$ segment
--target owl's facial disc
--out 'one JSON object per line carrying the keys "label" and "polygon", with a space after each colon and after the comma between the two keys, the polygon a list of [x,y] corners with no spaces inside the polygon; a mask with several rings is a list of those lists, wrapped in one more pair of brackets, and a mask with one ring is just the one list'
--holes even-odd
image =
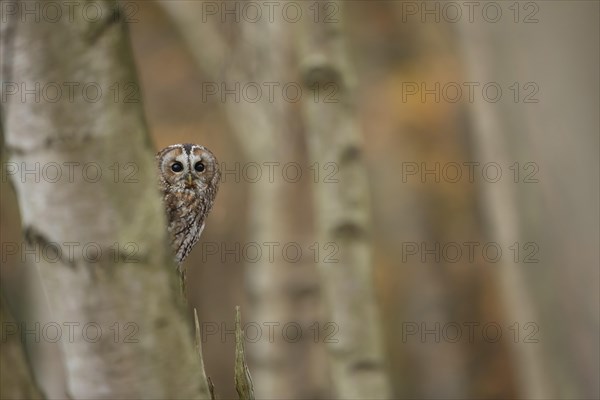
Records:
{"label": "owl's facial disc", "polygon": [[161,160],[160,166],[163,178],[173,187],[178,187],[185,190],[202,191],[207,190],[209,187],[218,185],[220,176],[220,173],[217,159],[209,150],[202,146],[194,144],[183,144],[170,146],[163,150]]}

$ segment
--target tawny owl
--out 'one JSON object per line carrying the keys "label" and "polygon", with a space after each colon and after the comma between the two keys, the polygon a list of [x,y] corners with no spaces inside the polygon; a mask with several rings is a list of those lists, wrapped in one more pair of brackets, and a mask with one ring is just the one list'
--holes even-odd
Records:
{"label": "tawny owl", "polygon": [[207,148],[196,144],[175,144],[167,147],[157,153],[157,157],[159,172],[159,182],[162,193],[167,216],[168,226],[175,260],[178,265],[183,287],[185,286],[185,270],[182,263],[198,240],[204,228],[207,216],[211,209],[217,192],[220,179],[220,171],[217,159]]}

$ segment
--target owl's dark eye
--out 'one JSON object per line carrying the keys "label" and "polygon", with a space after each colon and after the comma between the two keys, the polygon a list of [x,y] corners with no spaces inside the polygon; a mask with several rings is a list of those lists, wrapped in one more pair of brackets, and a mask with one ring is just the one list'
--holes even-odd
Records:
{"label": "owl's dark eye", "polygon": [[199,161],[200,162],[195,163],[194,168],[197,172],[203,172],[205,169],[205,167],[203,163]]}
{"label": "owl's dark eye", "polygon": [[183,169],[183,164],[180,162],[174,162],[171,167],[171,170],[174,172],[181,172]]}

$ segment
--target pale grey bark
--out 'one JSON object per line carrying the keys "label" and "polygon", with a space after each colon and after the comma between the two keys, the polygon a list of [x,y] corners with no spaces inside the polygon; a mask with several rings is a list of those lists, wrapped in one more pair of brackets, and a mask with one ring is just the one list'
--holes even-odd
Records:
{"label": "pale grey bark", "polygon": [[[50,304],[52,320],[62,326],[75,323],[72,341],[66,331],[61,341],[65,359],[69,393],[76,398],[208,398],[208,390],[200,384],[199,360],[194,352],[190,325],[181,302],[171,254],[167,245],[164,212],[156,185],[154,154],[148,139],[139,95],[131,102],[123,102],[125,84],[137,85],[124,23],[115,12],[116,2],[96,2],[102,9],[103,19],[92,23],[76,13],[74,22],[64,17],[58,22],[11,19],[14,29],[2,39],[3,81],[34,88],[37,82],[42,89],[52,83],[64,87],[58,101],[49,101],[43,93],[38,102],[32,96],[9,95],[2,105],[9,162],[37,173],[13,176],[28,244],[47,251],[40,256],[37,266]],[[102,93],[94,102],[82,95],[81,88],[87,83],[101,88]],[[62,174],[58,180],[50,179],[41,172],[50,162],[58,165]],[[102,175],[87,174],[81,166],[93,162]],[[74,98],[70,98],[64,85],[68,82],[77,83]],[[76,163],[72,175],[64,163]],[[118,85],[119,100],[111,89]],[[119,177],[109,166],[120,168]],[[92,249],[91,253],[82,252],[86,245]],[[86,333],[85,324],[95,324]],[[127,181],[125,174],[135,171]]]}
{"label": "pale grey bark", "polygon": [[[514,262],[508,255],[497,269],[504,296],[506,314],[512,322],[535,322],[539,327],[539,343],[512,343],[512,355],[519,380],[520,395],[526,398],[597,398],[600,392],[598,334],[600,330],[598,307],[600,294],[597,244],[599,240],[598,190],[599,180],[598,149],[599,31],[598,20],[599,6],[597,2],[541,2],[533,23],[523,23],[523,13],[518,23],[514,23],[512,15],[498,23],[462,23],[460,30],[467,58],[468,80],[481,83],[495,82],[505,88],[517,81],[522,92],[514,99],[514,91],[505,90],[501,102],[495,103],[480,100],[473,103],[474,140],[478,158],[483,162],[498,162],[509,176],[496,183],[485,185],[482,198],[492,237],[505,249],[515,243],[534,242],[540,249],[535,255],[539,263]],[[536,163],[535,175],[531,176],[532,169],[522,170],[518,185],[514,182],[513,172],[506,169],[516,161]],[[525,174],[536,181],[522,182]],[[534,84],[524,89],[526,81]]]}
{"label": "pale grey bark", "polygon": [[[336,324],[339,330],[336,340],[328,343],[332,372],[332,379],[336,398],[373,399],[392,397],[384,353],[378,308],[373,285],[370,237],[371,233],[369,191],[363,157],[362,140],[355,102],[356,79],[346,52],[343,29],[343,13],[337,13],[335,21],[313,23],[313,19],[305,19],[300,36],[300,75],[307,91],[317,93],[319,97],[305,96],[302,105],[310,160],[322,166],[333,163],[337,172],[334,183],[322,178],[315,188],[316,223],[318,242],[339,248],[336,263],[321,257],[318,268],[326,296],[329,320]],[[322,2],[320,15],[324,15],[333,2]],[[343,2],[335,2],[339,11]]]}
{"label": "pale grey bark", "polygon": [[[248,320],[259,324],[278,324],[278,329],[288,322],[300,323],[305,330],[300,342],[291,344],[286,342],[279,333],[271,342],[266,327],[260,340],[247,346],[247,355],[257,398],[315,398],[326,396],[327,370],[320,347],[306,330],[308,326],[318,320],[318,307],[312,306],[318,293],[317,277],[307,264],[296,265],[285,261],[281,249],[284,244],[302,240],[301,234],[294,227],[294,222],[304,218],[293,211],[293,204],[302,192],[301,188],[277,178],[272,181],[264,177],[249,187],[248,222],[248,241],[263,245],[263,256],[257,263],[248,263],[246,277],[250,306],[247,312]],[[293,26],[279,18],[271,22],[265,17],[254,23],[243,21],[232,27],[219,24],[219,17],[200,23],[203,2],[173,2],[168,0],[159,2],[175,23],[202,72],[218,85],[225,84],[229,90],[236,84],[256,83],[263,88],[263,96],[258,102],[251,102],[243,98],[236,102],[231,95],[224,99],[216,98],[223,104],[234,134],[242,146],[247,161],[260,164],[276,162],[281,166],[296,159],[297,153],[293,133],[298,129],[293,110],[295,105],[278,95],[270,103],[265,83],[277,84],[278,94],[287,82],[295,82],[291,53],[293,46]],[[235,29],[239,39],[233,46],[219,34],[227,29]],[[265,243],[275,247],[274,258],[270,259]]]}

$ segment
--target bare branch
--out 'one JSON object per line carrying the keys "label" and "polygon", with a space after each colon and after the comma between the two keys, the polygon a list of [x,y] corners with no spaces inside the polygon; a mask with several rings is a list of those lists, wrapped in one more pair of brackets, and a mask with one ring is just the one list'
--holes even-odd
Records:
{"label": "bare branch", "polygon": [[195,328],[196,350],[199,358],[200,364],[200,376],[201,386],[203,387],[203,391],[207,391],[211,394],[211,399],[214,400],[215,399],[214,390],[214,386],[209,378],[207,378],[203,358],[202,343],[201,334],[198,317],[196,308],[194,308],[194,322]]}
{"label": "bare branch", "polygon": [[234,378],[236,390],[240,400],[254,400],[254,389],[252,379],[245,359],[244,340],[241,328],[241,322],[240,307],[236,305],[235,326],[236,343],[235,366],[235,373]]}

